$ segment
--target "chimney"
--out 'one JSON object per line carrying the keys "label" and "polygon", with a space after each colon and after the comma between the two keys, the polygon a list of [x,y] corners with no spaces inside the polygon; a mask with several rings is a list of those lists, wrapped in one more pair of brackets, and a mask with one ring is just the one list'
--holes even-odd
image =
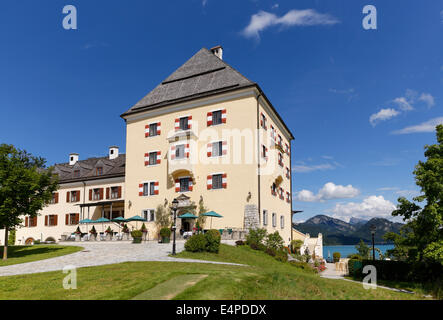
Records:
{"label": "chimney", "polygon": [[117,158],[119,155],[119,147],[117,146],[113,146],[109,147],[109,159],[111,160]]}
{"label": "chimney", "polygon": [[79,154],[75,153],[70,153],[69,156],[69,165],[74,165],[79,159]]}
{"label": "chimney", "polygon": [[219,46],[216,46],[212,48],[211,47],[211,52],[215,55],[220,59],[223,60],[223,49],[221,45],[217,45]]}

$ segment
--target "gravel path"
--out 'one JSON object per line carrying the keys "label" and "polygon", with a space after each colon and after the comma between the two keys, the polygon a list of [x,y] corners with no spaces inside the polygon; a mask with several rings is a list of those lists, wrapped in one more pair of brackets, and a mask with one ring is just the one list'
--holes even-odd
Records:
{"label": "gravel path", "polygon": [[[14,265],[0,267],[0,276],[6,276],[63,270],[65,266],[74,266],[78,268],[82,267],[95,266],[119,263],[131,261],[158,261],[181,262],[223,264],[244,266],[240,264],[209,261],[191,259],[173,258],[168,256],[172,251],[172,243],[168,244],[160,244],[154,241],[150,241],[142,244],[133,244],[130,242],[122,242],[64,242],[63,245],[69,245],[80,246],[85,249],[75,253],[49,259]],[[177,241],[176,246],[177,252],[184,250],[184,241]],[[231,244],[227,241],[221,241],[224,243]]]}

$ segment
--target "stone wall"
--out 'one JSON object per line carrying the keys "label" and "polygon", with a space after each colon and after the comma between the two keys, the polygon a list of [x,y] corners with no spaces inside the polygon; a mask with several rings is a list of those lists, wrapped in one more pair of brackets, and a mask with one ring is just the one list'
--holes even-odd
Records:
{"label": "stone wall", "polygon": [[245,205],[244,214],[244,228],[245,230],[254,229],[259,227],[259,215],[257,206],[254,204],[250,204],[252,205]]}

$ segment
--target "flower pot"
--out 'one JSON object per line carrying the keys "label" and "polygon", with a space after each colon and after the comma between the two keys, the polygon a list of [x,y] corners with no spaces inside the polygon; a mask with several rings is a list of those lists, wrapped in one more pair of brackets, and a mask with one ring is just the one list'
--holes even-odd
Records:
{"label": "flower pot", "polygon": [[81,241],[81,234],[77,233],[75,235],[75,241]]}
{"label": "flower pot", "polygon": [[162,237],[162,243],[170,243],[170,238],[168,237]]}
{"label": "flower pot", "polygon": [[89,241],[96,241],[97,239],[97,234],[91,233],[90,232]]}
{"label": "flower pot", "polygon": [[133,238],[133,243],[138,243],[138,244],[142,242],[142,238],[140,237],[135,237],[137,238]]}
{"label": "flower pot", "polygon": [[104,238],[108,241],[111,241],[112,239],[112,234],[110,233],[106,233],[106,237]]}

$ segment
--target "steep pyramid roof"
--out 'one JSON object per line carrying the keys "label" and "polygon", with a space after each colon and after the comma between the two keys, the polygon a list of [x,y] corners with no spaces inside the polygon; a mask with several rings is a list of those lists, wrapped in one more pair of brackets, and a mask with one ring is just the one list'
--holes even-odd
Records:
{"label": "steep pyramid roof", "polygon": [[202,48],[193,56],[148,94],[121,116],[129,114],[134,112],[151,109],[159,106],[184,100],[191,98],[195,98],[211,94],[254,85],[256,84],[245,77],[206,48]]}

